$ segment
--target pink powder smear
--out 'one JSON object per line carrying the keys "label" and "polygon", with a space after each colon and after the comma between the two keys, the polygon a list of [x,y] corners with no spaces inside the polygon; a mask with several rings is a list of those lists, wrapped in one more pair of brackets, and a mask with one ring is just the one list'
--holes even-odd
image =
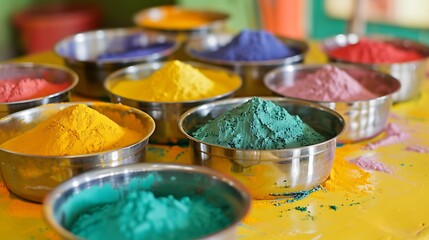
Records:
{"label": "pink powder smear", "polygon": [[405,142],[410,136],[404,131],[403,131],[399,125],[391,123],[389,123],[386,127],[384,131],[385,131],[385,137],[382,139],[378,141],[371,143],[367,144],[364,148],[368,150],[373,150],[379,147],[384,146],[385,146],[397,143]]}
{"label": "pink powder smear", "polygon": [[392,169],[388,166],[376,160],[375,156],[369,157],[362,156],[349,161],[354,164],[365,170],[369,170],[383,172],[388,174],[392,174]]}
{"label": "pink powder smear", "polygon": [[414,145],[415,146],[408,146],[404,149],[407,151],[415,152],[420,153],[429,153],[429,147],[422,146],[418,146]]}
{"label": "pink powder smear", "polygon": [[50,95],[61,91],[67,88],[71,84],[67,82],[65,83],[52,83],[44,79],[40,79],[36,78],[33,79],[29,78],[25,78],[17,80],[0,80],[0,102],[13,102],[27,100],[41,97]]}
{"label": "pink powder smear", "polygon": [[294,86],[282,86],[277,91],[285,96],[316,101],[347,101],[366,100],[376,98],[379,96],[371,92],[364,87],[355,79],[346,72],[337,67],[329,65],[327,65],[311,74],[306,75],[305,77],[294,82]]}

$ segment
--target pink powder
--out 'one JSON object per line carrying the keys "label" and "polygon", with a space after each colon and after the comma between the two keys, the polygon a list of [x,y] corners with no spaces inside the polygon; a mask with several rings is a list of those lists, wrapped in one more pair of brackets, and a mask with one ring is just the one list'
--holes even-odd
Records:
{"label": "pink powder", "polygon": [[350,162],[356,165],[365,170],[369,170],[383,172],[388,174],[392,174],[392,169],[388,166],[378,161],[377,161],[376,157],[372,156],[370,157],[362,156],[351,160]]}
{"label": "pink powder", "polygon": [[407,151],[415,152],[420,153],[429,153],[429,147],[421,146],[408,146],[404,149]]}
{"label": "pink powder", "polygon": [[285,96],[316,101],[351,101],[372,99],[377,97],[377,95],[364,88],[360,83],[346,72],[337,67],[329,65],[327,65],[313,73],[305,76],[305,77],[294,82],[294,85],[289,87],[280,87],[277,91]]}
{"label": "pink powder", "polygon": [[27,100],[47,96],[61,91],[65,89],[70,86],[70,83],[52,83],[44,79],[40,79],[36,78],[35,79],[27,78],[16,80],[0,80],[0,102],[13,102]]}
{"label": "pink powder", "polygon": [[385,130],[385,137],[382,139],[373,143],[370,143],[365,146],[364,149],[371,150],[373,150],[379,147],[397,143],[405,142],[410,136],[402,130],[400,126],[396,124],[389,123],[386,127]]}

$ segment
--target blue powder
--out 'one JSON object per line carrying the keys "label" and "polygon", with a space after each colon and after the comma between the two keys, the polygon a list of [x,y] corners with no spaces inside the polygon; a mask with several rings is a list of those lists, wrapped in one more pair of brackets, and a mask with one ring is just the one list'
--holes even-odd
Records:
{"label": "blue powder", "polygon": [[164,51],[172,47],[174,43],[165,42],[167,43],[157,43],[142,47],[140,46],[128,46],[128,48],[120,52],[116,52],[106,53],[98,56],[97,60],[102,61],[116,61],[127,58],[133,58],[142,57]]}
{"label": "blue powder", "polygon": [[283,108],[270,101],[255,97],[237,107],[218,116],[201,127],[194,133],[194,137],[204,142],[231,148],[240,149],[266,150],[269,149],[282,149],[306,146],[322,142],[327,139],[317,132],[301,120],[299,116],[291,115]]}
{"label": "blue powder", "polygon": [[214,51],[198,52],[195,54],[210,58],[231,61],[260,61],[282,59],[299,54],[298,50],[288,47],[273,35],[272,34],[262,30],[257,31],[249,30],[243,30],[227,44]]}

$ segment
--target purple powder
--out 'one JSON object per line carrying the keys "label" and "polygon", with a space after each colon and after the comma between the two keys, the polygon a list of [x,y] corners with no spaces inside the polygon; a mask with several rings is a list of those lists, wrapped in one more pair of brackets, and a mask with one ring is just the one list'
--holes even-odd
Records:
{"label": "purple powder", "polygon": [[257,31],[249,30],[243,30],[227,44],[214,51],[198,52],[195,54],[210,58],[231,61],[260,61],[282,59],[299,54],[298,50],[288,47],[273,35],[272,34],[262,30]]}
{"label": "purple powder", "polygon": [[376,160],[376,159],[374,156],[370,157],[365,156],[361,156],[359,157],[354,159],[350,161],[352,163],[356,165],[365,170],[369,170],[383,172],[388,174],[392,174],[392,172],[391,168],[384,164]]}
{"label": "purple powder", "polygon": [[123,51],[106,53],[99,56],[98,56],[97,60],[102,61],[111,61],[120,60],[126,58],[132,58],[141,57],[156,53],[161,52],[170,48],[173,46],[173,43],[167,42],[163,43],[157,43],[146,46],[136,46],[132,44],[131,44],[126,47],[128,48]]}

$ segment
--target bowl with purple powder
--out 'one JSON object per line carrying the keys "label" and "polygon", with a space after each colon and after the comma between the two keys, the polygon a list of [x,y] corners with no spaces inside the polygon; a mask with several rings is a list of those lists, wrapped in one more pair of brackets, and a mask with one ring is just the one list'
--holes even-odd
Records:
{"label": "bowl with purple powder", "polygon": [[287,38],[279,37],[262,30],[244,30],[237,34],[222,33],[210,34],[204,36],[192,38],[187,42],[186,49],[186,53],[192,58],[199,61],[228,68],[234,71],[242,77],[243,83],[241,89],[237,92],[237,96],[268,96],[273,94],[263,86],[263,77],[268,71],[281,66],[303,62],[305,54],[308,50],[308,46],[305,42]]}
{"label": "bowl with purple powder", "polygon": [[361,141],[374,137],[382,132],[387,124],[393,96],[400,89],[401,85],[399,81],[391,76],[362,66],[336,63],[336,64],[302,65],[287,66],[273,70],[265,76],[264,83],[268,89],[278,95],[292,99],[298,99],[321,104],[330,108],[336,111],[342,115],[346,122],[346,127],[344,131],[338,138],[338,142],[347,143]]}
{"label": "bowl with purple powder", "polygon": [[236,230],[241,221],[249,211],[251,198],[244,186],[237,181],[218,172],[203,167],[187,165],[142,163],[103,170],[97,170],[85,173],[66,182],[54,189],[44,201],[43,208],[45,219],[50,226],[61,236],[66,239],[86,239],[90,240],[109,239],[237,239]]}
{"label": "bowl with purple powder", "polygon": [[332,168],[337,136],[342,132],[345,126],[344,120],[341,115],[330,109],[319,104],[303,101],[274,97],[254,98],[239,98],[224,100],[202,105],[189,110],[182,115],[179,121],[180,130],[189,138],[193,163],[215,169],[238,179],[247,187],[255,199],[272,199],[280,196],[293,197],[298,193],[316,187],[327,179]]}

